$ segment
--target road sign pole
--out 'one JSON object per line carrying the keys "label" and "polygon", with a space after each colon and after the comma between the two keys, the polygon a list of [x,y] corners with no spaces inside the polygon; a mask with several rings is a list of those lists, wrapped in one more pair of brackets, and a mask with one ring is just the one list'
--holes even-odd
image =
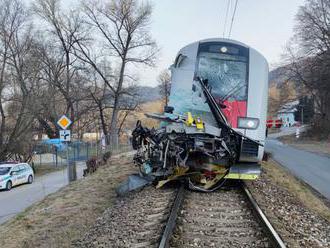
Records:
{"label": "road sign pole", "polygon": [[69,142],[66,142],[67,149],[66,147],[67,155],[67,169],[68,181],[70,184],[71,180],[70,165],[69,158]]}
{"label": "road sign pole", "polygon": [[58,125],[62,130],[60,130],[60,140],[66,144],[67,146],[67,167],[68,181],[69,183],[74,180],[75,180],[75,175],[73,172],[73,168],[71,168],[69,154],[69,143],[71,140],[71,131],[66,129],[71,125],[72,121],[67,117],[64,114],[58,121],[57,123]]}

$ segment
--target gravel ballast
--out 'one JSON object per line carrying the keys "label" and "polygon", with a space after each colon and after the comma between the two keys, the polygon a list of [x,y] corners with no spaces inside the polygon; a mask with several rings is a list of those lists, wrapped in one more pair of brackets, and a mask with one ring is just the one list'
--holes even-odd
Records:
{"label": "gravel ballast", "polygon": [[308,209],[292,192],[290,192],[284,187],[275,182],[265,170],[260,179],[249,183],[248,186],[260,206],[272,223],[288,247],[330,247],[330,223],[324,218],[312,210]]}
{"label": "gravel ballast", "polygon": [[162,189],[158,190],[152,187],[148,187],[139,192],[132,193],[122,198],[118,198],[114,206],[106,210],[101,217],[98,218],[95,224],[81,239],[74,242],[74,247],[152,247],[159,242],[160,237],[168,216],[169,210],[174,198],[174,190],[168,189]]}

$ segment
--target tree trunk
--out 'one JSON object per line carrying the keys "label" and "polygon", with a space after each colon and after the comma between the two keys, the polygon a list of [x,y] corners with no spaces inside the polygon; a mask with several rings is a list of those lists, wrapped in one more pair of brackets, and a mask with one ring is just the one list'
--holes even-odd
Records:
{"label": "tree trunk", "polygon": [[110,145],[109,135],[105,119],[104,113],[104,109],[102,107],[102,103],[100,102],[98,102],[99,113],[100,117],[102,130],[105,137],[106,137],[105,141],[106,139],[106,145]]}
{"label": "tree trunk", "polygon": [[118,86],[115,93],[114,99],[114,103],[111,121],[110,128],[110,144],[113,148],[117,148],[118,146],[118,132],[117,128],[119,109],[119,102],[120,94],[121,92],[124,79],[124,75],[126,63],[126,52],[125,52],[122,59],[120,73],[119,77]]}

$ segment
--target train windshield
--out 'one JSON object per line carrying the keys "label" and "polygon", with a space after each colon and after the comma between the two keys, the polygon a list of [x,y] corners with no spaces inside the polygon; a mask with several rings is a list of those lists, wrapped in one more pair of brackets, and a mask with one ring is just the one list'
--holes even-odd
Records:
{"label": "train windshield", "polygon": [[247,92],[248,82],[247,77],[248,55],[247,48],[241,48],[242,52],[239,48],[222,45],[200,45],[197,62],[197,76],[208,80],[209,85],[212,87],[212,92],[215,98],[224,101],[247,101]]}

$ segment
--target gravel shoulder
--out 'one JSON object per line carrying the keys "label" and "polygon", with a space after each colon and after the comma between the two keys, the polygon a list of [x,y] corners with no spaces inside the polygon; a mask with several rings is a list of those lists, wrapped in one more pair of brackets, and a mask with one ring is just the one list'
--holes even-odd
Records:
{"label": "gravel shoulder", "polygon": [[119,156],[110,160],[108,164],[99,168],[95,173],[85,178],[75,182],[48,196],[43,200],[33,205],[20,214],[16,217],[0,226],[0,247],[14,248],[19,247],[31,248],[34,247],[71,247],[73,241],[77,239],[91,227],[102,213],[114,203],[116,198],[115,189],[119,182],[123,181],[126,177],[134,171],[131,161],[132,157],[123,156]]}
{"label": "gravel shoulder", "polygon": [[250,190],[260,206],[263,210],[288,247],[330,247],[330,214],[329,203],[324,199],[320,198],[311,190],[309,186],[303,183],[290,174],[290,173],[274,161],[263,162],[263,173],[259,180],[247,183]]}

